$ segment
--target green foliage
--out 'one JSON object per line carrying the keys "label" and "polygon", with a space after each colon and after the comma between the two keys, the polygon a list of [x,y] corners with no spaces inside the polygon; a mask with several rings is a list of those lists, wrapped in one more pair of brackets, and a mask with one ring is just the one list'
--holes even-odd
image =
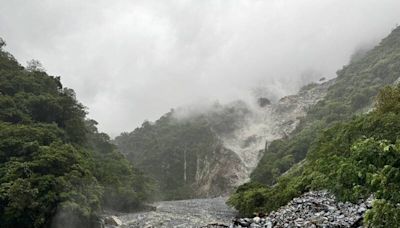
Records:
{"label": "green foliage", "polygon": [[228,201],[228,204],[234,205],[241,213],[242,215],[251,216],[255,212],[260,212],[264,211],[265,205],[271,203],[269,200],[270,193],[270,189],[268,187],[258,183],[251,182],[240,186],[234,195],[232,195]]}
{"label": "green foliage", "polygon": [[309,183],[308,177],[303,178],[300,174],[304,171],[302,166],[296,165],[291,169],[291,173],[288,174],[279,178],[277,183],[273,187],[253,181],[245,184],[239,187],[234,194],[231,195],[228,201],[228,204],[235,207],[242,216],[251,216],[255,213],[262,212],[270,212],[284,205],[293,198],[304,192],[309,188],[305,183]]}
{"label": "green foliage", "polygon": [[213,153],[217,148],[220,143],[206,121],[203,117],[188,121],[183,120],[178,121],[174,116],[174,112],[170,112],[163,116],[153,124],[146,122],[139,128],[130,133],[125,133],[115,138],[115,142],[122,153],[126,154],[127,158],[133,162],[135,166],[155,179],[162,199],[179,199],[190,198],[194,196],[197,190],[192,187],[196,180],[196,174],[202,160]]}
{"label": "green foliage", "polygon": [[[240,127],[250,113],[249,107],[243,101],[236,101],[224,106],[216,102],[209,110],[202,112],[188,110],[184,109],[172,110],[153,123],[147,121],[142,124],[142,126],[129,133],[123,133],[115,139],[115,143],[120,151],[139,169],[150,176],[155,180],[159,194],[156,194],[162,199],[182,199],[203,196],[204,192],[199,191],[199,185],[205,186],[204,180],[207,176],[210,169],[218,164],[219,160],[215,157],[221,155],[225,149],[222,145],[222,143],[218,136],[225,136],[229,137],[234,131]],[[226,178],[221,178],[217,177],[212,179],[213,185],[213,189],[223,190],[231,183],[227,183]]]}
{"label": "green foliage", "polygon": [[[286,175],[279,178],[276,184],[272,187],[258,185],[244,190],[241,186],[229,201],[233,205],[246,214],[258,210],[271,211],[286,203],[293,198],[308,190],[317,189],[327,189],[334,193],[339,200],[356,202],[360,199],[366,198],[372,194],[376,197],[375,206],[372,210],[368,211],[365,219],[366,224],[372,227],[395,227],[399,225],[400,211],[398,206],[400,202],[400,113],[399,105],[400,86],[384,88],[378,96],[375,110],[367,114],[354,118],[349,121],[337,124],[320,134],[310,148],[306,161],[294,168]],[[255,197],[264,205],[255,205],[253,201]],[[264,194],[253,195],[260,192]]]}
{"label": "green foliage", "polygon": [[97,132],[94,121],[85,121],[86,113],[84,106],[78,102],[72,89],[63,88],[59,77],[48,76],[35,61],[29,70],[24,68],[9,54],[0,48],[0,227],[90,227],[96,222],[96,218],[102,207],[125,210],[139,209],[143,201],[148,199],[150,186],[147,179],[138,171],[120,154],[115,150],[107,135]]}
{"label": "green foliage", "polygon": [[296,163],[300,161],[304,158],[308,151],[309,146],[315,138],[318,133],[316,129],[320,129],[320,124],[316,121],[313,125],[304,127],[301,131],[293,136],[293,138],[287,139],[289,138],[279,139],[271,142],[265,151],[262,158],[259,163],[255,170],[251,173],[251,179],[254,181],[269,185],[274,184],[279,176],[286,171]]}
{"label": "green foliage", "polygon": [[92,120],[87,120],[87,126],[91,133],[88,136],[88,142],[91,148],[94,148],[93,167],[93,171],[94,175],[98,181],[103,187],[104,191],[102,199],[102,203],[103,207],[122,211],[130,211],[140,209],[143,205],[142,203],[151,199],[151,195],[154,189],[154,185],[150,179],[142,174],[139,170],[135,169],[129,161],[121,154],[115,150],[115,146],[111,144],[109,136],[103,133],[98,133],[96,126],[96,122]]}
{"label": "green foliage", "polygon": [[[391,84],[400,77],[400,27],[392,32],[387,38],[383,39],[379,45],[355,59],[348,65],[337,72],[338,77],[335,79],[335,83],[329,87],[327,94],[323,99],[309,109],[305,118],[300,123],[296,129],[287,138],[278,140],[278,142],[272,142],[265,152],[258,166],[251,175],[252,180],[266,184],[273,184],[281,174],[289,169],[284,166],[280,165],[282,159],[290,154],[294,159],[294,164],[304,159],[316,137],[322,130],[330,127],[339,122],[350,120],[354,114],[365,112],[373,105],[374,99],[380,89],[386,85]],[[313,83],[301,89],[303,90],[313,86]],[[383,94],[380,96],[392,96],[389,94]]]}
{"label": "green foliage", "polygon": [[[230,198],[229,203],[237,208],[244,214],[249,214],[261,209],[266,212],[276,209],[302,193],[310,190],[327,189],[334,193],[340,200],[356,201],[372,194],[376,195],[375,207],[367,212],[365,219],[366,225],[372,227],[399,227],[399,204],[400,146],[399,142],[400,122],[400,87],[385,87],[385,85],[392,84],[400,75],[400,28],[397,28],[376,47],[361,57],[353,60],[350,64],[339,71],[335,84],[330,87],[325,98],[312,107],[295,131],[286,138],[271,142],[259,164],[251,176],[253,183],[258,182],[263,183],[258,185],[247,184],[248,188],[244,190],[240,187]],[[295,163],[305,157],[306,159],[294,166],[282,176],[279,176],[287,170],[281,163],[287,164],[289,155],[293,156]],[[353,115],[368,111],[374,102],[375,108],[372,112],[357,117]],[[254,204],[254,198],[258,199],[264,205]]]}
{"label": "green foliage", "polygon": [[379,93],[376,106],[377,106],[377,111],[378,111],[383,114],[388,112],[392,112],[399,113],[400,111],[400,105],[398,101],[400,100],[400,95],[395,87],[387,87]]}
{"label": "green foliage", "polygon": [[389,202],[385,200],[375,200],[373,204],[373,208],[367,211],[365,217],[365,223],[366,227],[375,227],[379,228],[392,227],[398,227],[400,223],[400,210],[399,206]]}
{"label": "green foliage", "polygon": [[314,82],[310,83],[305,85],[300,88],[300,92],[305,91],[307,91],[318,86],[318,84]]}
{"label": "green foliage", "polygon": [[[94,212],[100,208],[99,199],[101,196],[101,188],[93,177],[89,166],[85,158],[89,156],[84,150],[80,150],[69,144],[64,144],[60,139],[56,138],[52,128],[35,128],[34,126],[26,127],[15,127],[10,124],[1,124],[0,132],[4,133],[0,140],[1,148],[1,152],[4,153],[4,158],[0,166],[0,223],[2,227],[42,227],[48,225],[49,221],[57,207],[59,203],[67,201],[79,204],[81,210],[86,210],[85,218],[89,218]],[[38,137],[34,138],[37,131]]]}

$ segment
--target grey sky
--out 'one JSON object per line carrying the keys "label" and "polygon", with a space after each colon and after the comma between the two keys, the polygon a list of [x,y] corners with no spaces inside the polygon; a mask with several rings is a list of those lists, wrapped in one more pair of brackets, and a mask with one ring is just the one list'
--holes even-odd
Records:
{"label": "grey sky", "polygon": [[22,64],[31,59],[40,59],[48,73],[61,76],[63,84],[74,89],[82,102],[89,108],[90,116],[100,123],[100,129],[114,136],[123,131],[131,131],[145,119],[154,120],[171,108],[206,100],[219,100],[223,102],[239,98],[247,98],[254,87],[266,87],[277,97],[295,92],[303,82],[305,72],[317,72],[328,78],[333,77],[337,69],[348,62],[349,56],[358,46],[375,42],[386,36],[400,21],[400,0],[250,0],[246,1],[208,0],[157,0],[134,1],[130,0],[102,1],[62,0],[0,0],[0,36],[6,40],[8,49]]}

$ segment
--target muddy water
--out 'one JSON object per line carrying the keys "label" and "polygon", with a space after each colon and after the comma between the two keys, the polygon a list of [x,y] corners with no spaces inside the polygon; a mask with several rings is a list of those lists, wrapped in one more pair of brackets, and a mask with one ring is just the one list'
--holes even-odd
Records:
{"label": "muddy water", "polygon": [[138,228],[152,227],[157,228],[195,228],[204,226],[212,223],[229,224],[232,219],[235,215],[235,211],[224,203],[228,198],[221,197],[206,199],[197,199],[174,201],[166,201],[155,203],[156,211],[138,213],[122,214],[117,217],[124,223],[121,227]]}

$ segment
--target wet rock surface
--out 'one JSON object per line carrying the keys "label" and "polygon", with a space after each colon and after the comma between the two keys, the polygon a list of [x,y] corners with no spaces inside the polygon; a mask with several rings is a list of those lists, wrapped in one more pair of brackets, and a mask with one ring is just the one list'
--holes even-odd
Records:
{"label": "wet rock surface", "polygon": [[360,201],[359,204],[354,204],[347,202],[337,202],[334,197],[334,196],[325,191],[318,191],[316,192],[309,192],[300,197],[294,199],[285,206],[265,217],[243,218],[234,219],[233,223],[229,227],[235,228],[246,227],[256,228],[289,227],[362,227],[362,223],[363,215],[367,209],[371,207],[372,198],[365,201]]}

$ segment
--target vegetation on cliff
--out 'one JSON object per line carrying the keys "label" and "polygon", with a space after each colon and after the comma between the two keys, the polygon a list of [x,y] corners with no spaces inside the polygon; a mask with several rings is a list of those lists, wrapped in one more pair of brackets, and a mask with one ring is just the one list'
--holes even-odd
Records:
{"label": "vegetation on cliff", "polygon": [[181,199],[190,198],[194,195],[193,184],[196,180],[196,174],[199,167],[199,159],[216,150],[218,144],[218,140],[208,126],[206,122],[183,122],[175,120],[172,111],[162,117],[153,124],[148,122],[144,122],[141,127],[136,129],[130,133],[124,133],[116,138],[115,142],[121,152],[125,154],[136,166],[148,174],[157,181],[159,191],[161,199]]}
{"label": "vegetation on cliff", "polygon": [[339,122],[349,120],[355,114],[364,112],[371,108],[375,97],[379,90],[383,86],[391,84],[400,77],[400,27],[394,30],[388,37],[382,40],[380,44],[371,50],[365,53],[363,57],[359,56],[350,63],[337,72],[337,77],[334,84],[329,88],[326,97],[320,101],[309,109],[305,118],[303,118],[297,128],[286,138],[277,140],[270,143],[257,167],[252,174],[252,180],[269,185],[274,184],[279,176],[290,168],[292,164],[296,163],[304,159],[308,151],[310,146],[322,129],[328,128]]}
{"label": "vegetation on cliff", "polygon": [[[206,175],[212,172],[213,166],[218,165],[218,153],[229,152],[223,146],[217,135],[228,134],[234,130],[239,121],[248,110],[241,106],[227,107],[215,104],[211,112],[199,114],[190,114],[186,116],[180,116],[180,111],[172,110],[153,123],[145,121],[142,126],[129,133],[123,133],[115,139],[115,143],[120,151],[141,170],[156,180],[159,191],[159,199],[185,199],[212,194],[212,192],[205,192],[203,195],[199,188],[207,183],[200,183]],[[215,180],[213,183],[221,186],[213,186],[213,188],[222,190],[228,186],[227,180],[220,176],[219,180]]]}
{"label": "vegetation on cliff", "polygon": [[380,223],[385,227],[391,227],[399,222],[395,219],[399,216],[399,209],[397,205],[400,201],[399,193],[400,187],[399,181],[400,173],[400,145],[399,141],[400,123],[400,86],[383,88],[378,97],[375,110],[367,114],[356,117],[349,121],[337,124],[321,133],[317,139],[312,145],[304,163],[294,168],[286,175],[282,176],[274,186],[268,186],[254,182],[241,186],[230,199],[230,203],[234,205],[244,214],[250,214],[256,211],[269,211],[274,210],[283,205],[290,200],[309,190],[327,189],[334,193],[339,200],[356,202],[360,199],[364,199],[373,194],[376,198],[373,209],[366,213],[366,222],[374,227]]}
{"label": "vegetation on cliff", "polygon": [[[228,201],[244,214],[250,214],[257,211],[269,211],[274,210],[283,205],[293,198],[309,190],[327,189],[334,193],[340,200],[356,201],[374,194],[376,198],[373,209],[368,211],[365,218],[366,224],[375,227],[393,227],[399,224],[400,211],[398,207],[399,199],[398,195],[400,170],[399,162],[400,156],[399,132],[400,128],[400,87],[383,87],[393,83],[400,75],[400,28],[397,28],[375,48],[366,53],[364,57],[355,60],[338,72],[338,76],[334,85],[330,87],[327,96],[308,111],[307,115],[295,131],[287,138],[272,142],[266,151],[258,167],[253,173],[251,182],[239,187],[234,195]],[[279,177],[288,167],[281,168],[281,163],[288,157],[297,162],[306,159],[294,166],[284,175]],[[367,114],[360,114],[369,110],[372,106],[376,107]],[[377,97],[376,94],[382,89]]]}

